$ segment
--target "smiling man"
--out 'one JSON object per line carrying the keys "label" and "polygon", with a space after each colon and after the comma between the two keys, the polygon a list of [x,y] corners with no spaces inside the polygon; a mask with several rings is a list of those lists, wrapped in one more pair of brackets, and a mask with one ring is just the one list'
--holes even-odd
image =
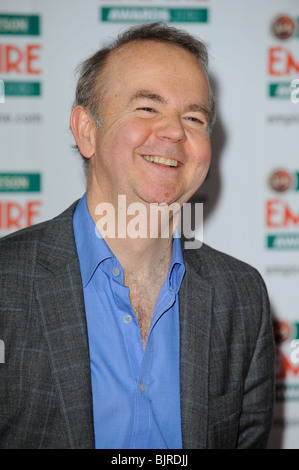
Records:
{"label": "smiling man", "polygon": [[[204,44],[187,33],[160,23],[132,27],[119,36],[113,44],[100,50],[82,64],[70,122],[76,145],[87,166],[88,178],[86,194],[57,218],[5,238],[0,244],[1,339],[5,342],[6,360],[0,371],[0,447],[21,448],[102,448],[123,449],[262,448],[266,446],[273,413],[274,347],[267,292],[263,281],[254,268],[204,245],[198,250],[187,250],[175,234],[176,224],[175,211],[168,211],[169,207],[181,208],[200,186],[207,175],[211,158],[210,134],[215,118],[215,104],[207,70],[208,58]],[[149,230],[140,238],[127,237],[121,210],[143,209],[144,224],[151,224],[152,205],[166,208],[158,223],[159,236],[152,237]],[[104,236],[99,227],[99,208],[104,205],[115,208],[117,236]],[[161,236],[161,226],[166,223],[170,229],[167,237]]]}

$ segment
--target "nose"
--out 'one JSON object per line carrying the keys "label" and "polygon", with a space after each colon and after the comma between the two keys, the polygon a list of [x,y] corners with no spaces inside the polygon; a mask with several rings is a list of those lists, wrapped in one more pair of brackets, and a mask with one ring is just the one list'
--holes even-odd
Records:
{"label": "nose", "polygon": [[185,130],[182,124],[180,116],[176,114],[164,116],[160,118],[156,132],[156,135],[158,138],[168,140],[174,143],[181,142],[185,142],[186,138]]}

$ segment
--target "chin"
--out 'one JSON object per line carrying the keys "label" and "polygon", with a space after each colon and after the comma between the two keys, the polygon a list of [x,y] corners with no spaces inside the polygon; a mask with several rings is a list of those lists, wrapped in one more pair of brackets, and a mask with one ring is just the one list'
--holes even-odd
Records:
{"label": "chin", "polygon": [[162,192],[161,190],[162,188],[157,187],[153,188],[148,188],[144,191],[141,191],[137,194],[140,200],[144,201],[144,203],[151,204],[164,204],[170,205],[178,202],[181,206],[184,201],[185,203],[185,198],[183,194],[176,189],[176,191],[172,190],[175,188],[170,188],[168,189],[164,187]]}
{"label": "chin", "polygon": [[168,205],[168,206],[174,203],[178,203],[181,207],[183,203],[174,196],[170,195],[164,195],[162,196],[154,195],[144,198],[142,198],[144,202],[148,204],[163,205]]}

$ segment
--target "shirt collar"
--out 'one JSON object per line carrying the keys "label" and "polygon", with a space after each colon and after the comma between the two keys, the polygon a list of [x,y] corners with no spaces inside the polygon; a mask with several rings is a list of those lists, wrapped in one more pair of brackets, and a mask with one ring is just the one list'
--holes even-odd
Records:
{"label": "shirt collar", "polygon": [[169,288],[175,291],[175,293],[178,293],[185,271],[185,267],[183,257],[182,249],[178,231],[176,230],[174,233],[172,252],[169,270],[167,278],[167,284]]}
{"label": "shirt collar", "polygon": [[[89,212],[86,200],[86,195],[85,193],[76,206],[73,217],[73,224],[75,240],[79,259],[80,266],[83,285],[85,287],[89,282],[98,266],[105,260],[109,258],[116,260],[115,256],[99,233]],[[178,292],[185,272],[185,269],[181,244],[178,232],[174,232],[173,245],[169,270],[167,278],[167,284],[168,288],[176,293]]]}
{"label": "shirt collar", "polygon": [[116,258],[105,241],[101,236],[89,212],[86,201],[86,195],[85,193],[76,206],[73,216],[73,224],[75,239],[79,260],[83,285],[85,287],[93,275],[93,274],[100,263],[109,258]]}

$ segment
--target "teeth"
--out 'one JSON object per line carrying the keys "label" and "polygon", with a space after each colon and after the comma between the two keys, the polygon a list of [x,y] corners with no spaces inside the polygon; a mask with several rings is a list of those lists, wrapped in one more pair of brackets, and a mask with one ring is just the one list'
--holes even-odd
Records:
{"label": "teeth", "polygon": [[172,167],[177,167],[179,162],[173,159],[167,159],[162,157],[156,156],[144,156],[145,159],[151,162],[163,164]]}

